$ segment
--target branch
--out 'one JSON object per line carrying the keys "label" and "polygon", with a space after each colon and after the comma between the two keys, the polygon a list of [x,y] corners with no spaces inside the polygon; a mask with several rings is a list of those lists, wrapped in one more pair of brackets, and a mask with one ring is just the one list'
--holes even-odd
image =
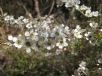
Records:
{"label": "branch", "polygon": [[48,15],[50,15],[54,7],[55,2],[54,0],[52,4],[49,12]]}
{"label": "branch", "polygon": [[0,6],[0,14],[3,15],[3,10]]}
{"label": "branch", "polygon": [[32,14],[28,11],[25,5],[21,2],[17,2],[17,5],[22,7],[25,11],[26,12],[26,16],[31,19],[33,19],[33,18]]}
{"label": "branch", "polygon": [[33,2],[35,5],[35,7],[34,7],[37,14],[37,17],[40,17],[41,15],[39,7],[39,1],[37,0],[33,0]]}

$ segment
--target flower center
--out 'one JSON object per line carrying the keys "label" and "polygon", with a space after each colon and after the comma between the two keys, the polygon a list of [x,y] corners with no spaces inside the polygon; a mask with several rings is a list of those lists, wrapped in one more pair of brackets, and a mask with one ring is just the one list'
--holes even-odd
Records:
{"label": "flower center", "polygon": [[27,47],[30,47],[31,45],[32,44],[28,41],[25,43]]}

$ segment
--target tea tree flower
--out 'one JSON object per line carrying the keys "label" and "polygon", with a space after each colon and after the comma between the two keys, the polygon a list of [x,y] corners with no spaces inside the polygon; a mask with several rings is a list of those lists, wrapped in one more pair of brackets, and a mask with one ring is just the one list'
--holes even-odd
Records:
{"label": "tea tree flower", "polygon": [[101,32],[102,32],[102,29],[98,30]]}
{"label": "tea tree flower", "polygon": [[88,6],[82,5],[81,5],[79,9],[82,11],[85,11],[90,8],[86,7]]}
{"label": "tea tree flower", "polygon": [[81,67],[86,67],[86,63],[87,62],[83,61],[78,65]]}
{"label": "tea tree flower", "polygon": [[78,10],[79,10],[80,6],[79,5],[75,5],[75,9]]}
{"label": "tea tree flower", "polygon": [[27,37],[31,35],[30,34],[27,30],[25,33],[26,38]]}
{"label": "tea tree flower", "polygon": [[60,0],[65,3],[65,7],[72,7],[76,5],[80,4],[80,0]]}
{"label": "tea tree flower", "polygon": [[[68,47],[72,47],[70,48],[73,49],[75,45],[73,45],[77,42],[78,44],[78,40],[83,39],[89,40],[89,42],[92,41],[91,38],[92,40],[91,35],[92,37],[92,32],[85,32],[87,31],[85,30],[90,31],[90,28],[82,29],[80,25],[76,25],[76,28],[71,28],[64,24],[57,24],[52,21],[55,20],[51,17],[46,17],[42,18],[39,20],[35,19],[31,20],[25,18],[21,16],[21,17],[17,18],[19,19],[14,19],[14,22],[17,24],[13,24],[11,25],[16,25],[21,27],[24,31],[21,35],[16,36],[8,35],[8,41],[15,47],[19,49],[24,48],[27,53],[31,53],[33,51],[31,50],[38,51],[46,50],[47,51],[42,51],[47,53],[49,49],[49,52],[54,49],[55,50],[61,50],[59,51],[55,51],[56,55],[59,54],[60,51],[63,51],[68,49]],[[90,9],[87,7],[83,6],[81,9],[82,10],[84,10],[83,14],[84,13],[87,11],[88,14],[92,13],[91,9]],[[98,24],[95,22],[90,22],[89,26],[90,24],[91,29],[95,31],[96,30],[91,28],[98,28],[97,27]],[[73,51],[74,52],[70,52],[73,53],[75,56],[77,53]],[[80,7],[80,6],[79,4],[77,9],[80,9]]]}
{"label": "tea tree flower", "polygon": [[93,11],[92,14],[93,16],[98,17],[99,16],[99,12],[97,11]]}
{"label": "tea tree flower", "polygon": [[94,29],[98,27],[98,23],[94,22],[91,22],[89,23],[90,27],[94,28]]}
{"label": "tea tree flower", "polygon": [[18,37],[14,37],[11,35],[9,35],[8,38],[8,40],[10,40],[12,45],[16,47],[16,48],[20,48],[19,49],[23,47],[24,40],[20,38],[22,36],[19,35]]}
{"label": "tea tree flower", "polygon": [[92,37],[92,33],[90,32],[88,32],[84,34],[86,38],[86,40],[88,40]]}
{"label": "tea tree flower", "polygon": [[15,40],[13,45],[18,48],[19,48],[19,49],[23,47],[23,45],[24,41],[19,39],[16,40],[16,42]]}
{"label": "tea tree flower", "polygon": [[12,41],[15,42],[18,40],[17,37],[13,37]]}
{"label": "tea tree flower", "polygon": [[47,50],[51,50],[53,48],[51,46],[47,46],[46,48]]}
{"label": "tea tree flower", "polygon": [[32,22],[28,23],[27,22],[26,28],[30,29],[31,27],[32,29]]}
{"label": "tea tree flower", "polygon": [[63,48],[68,46],[68,44],[65,37],[64,39],[63,37],[63,40],[57,43],[56,42],[56,46],[60,49],[64,49]]}
{"label": "tea tree flower", "polygon": [[75,37],[80,39],[81,38],[83,37],[82,34],[84,32],[83,28],[82,30],[81,28],[78,24],[76,27],[77,28],[73,30],[73,33]]}
{"label": "tea tree flower", "polygon": [[55,51],[56,55],[57,55],[61,54],[62,50],[63,49],[56,49],[56,53]]}
{"label": "tea tree flower", "polygon": [[79,67],[75,72],[75,76],[78,76],[76,75],[80,76],[85,75],[86,76],[90,76],[88,68],[86,68],[86,62],[82,61],[79,65]]}
{"label": "tea tree flower", "polygon": [[98,64],[99,62],[101,65],[102,61],[102,57],[101,56],[98,60]]}
{"label": "tea tree flower", "polygon": [[26,52],[28,53],[31,53],[31,48],[26,48]]}
{"label": "tea tree flower", "polygon": [[8,16],[5,16],[4,20],[7,21],[15,20],[14,19],[14,17],[12,16],[6,15]]}
{"label": "tea tree flower", "polygon": [[58,7],[63,5],[64,3],[65,5],[65,7],[72,7],[76,5],[80,4],[80,0],[57,0],[57,5]]}
{"label": "tea tree flower", "polygon": [[69,34],[70,32],[70,30],[68,26],[65,26],[64,30],[65,34]]}
{"label": "tea tree flower", "polygon": [[13,40],[13,36],[11,35],[9,35],[8,38],[8,40]]}
{"label": "tea tree flower", "polygon": [[75,5],[75,9],[77,10],[87,17],[98,17],[100,15],[98,11],[91,11],[91,7],[88,7],[83,4],[84,5]]}
{"label": "tea tree flower", "polygon": [[22,20],[25,24],[29,22],[29,20],[25,18]]}
{"label": "tea tree flower", "polygon": [[90,17],[92,17],[93,16],[91,10],[89,9],[85,11],[85,16]]}

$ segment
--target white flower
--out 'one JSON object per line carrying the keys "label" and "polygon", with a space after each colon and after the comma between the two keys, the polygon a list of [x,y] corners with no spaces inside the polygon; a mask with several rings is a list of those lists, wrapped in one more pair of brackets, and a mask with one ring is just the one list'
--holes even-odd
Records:
{"label": "white flower", "polygon": [[88,24],[93,28],[97,28],[98,27],[98,23],[94,22],[92,22]]}
{"label": "white flower", "polygon": [[94,44],[90,39],[89,42],[89,43],[94,46],[95,46],[95,42]]}
{"label": "white flower", "polygon": [[76,5],[80,4],[80,0],[63,0],[65,1],[61,0],[64,2],[65,2],[65,7],[72,7]]}
{"label": "white flower", "polygon": [[29,20],[27,19],[23,19],[23,21],[25,24],[29,22]]}
{"label": "white flower", "polygon": [[23,45],[21,45],[16,43],[12,44],[19,49],[22,48]]}
{"label": "white flower", "polygon": [[86,63],[87,62],[83,61],[79,64],[79,67],[76,72],[75,75],[81,76],[81,74],[88,76],[90,76],[88,68],[86,68]]}
{"label": "white flower", "polygon": [[25,33],[26,38],[27,37],[31,35],[30,34],[27,30]]}
{"label": "white flower", "polygon": [[82,29],[81,28],[78,24],[76,27],[77,28],[72,31],[75,37],[80,39],[81,38],[83,37],[81,33],[85,31]]}
{"label": "white flower", "polygon": [[13,36],[11,35],[9,35],[8,38],[8,40],[13,40]]}
{"label": "white flower", "polygon": [[57,42],[59,43],[56,43],[56,46],[60,49],[62,49],[64,47],[60,44],[62,43]]}
{"label": "white flower", "polygon": [[93,16],[91,10],[89,9],[85,11],[85,16],[88,17],[92,17]]}
{"label": "white flower", "polygon": [[36,41],[40,40],[39,39],[37,35],[33,35],[31,39]]}
{"label": "white flower", "polygon": [[90,9],[90,8],[84,5],[81,5],[80,8],[81,11],[86,11],[84,10]]}
{"label": "white flower", "polygon": [[30,39],[35,40],[33,41],[38,41],[39,37],[38,39],[38,32],[34,31],[35,30],[30,30]]}
{"label": "white flower", "polygon": [[63,37],[63,40],[57,43],[56,42],[56,46],[60,49],[64,49],[63,48],[68,46],[68,44],[65,37],[64,39]]}
{"label": "white flower", "polygon": [[91,39],[92,33],[93,32],[88,32],[84,34],[86,38],[86,40],[89,40],[90,37]]}
{"label": "white flower", "polygon": [[14,18],[15,17],[11,16],[8,15],[4,17],[4,20],[7,21],[14,20]]}
{"label": "white flower", "polygon": [[31,48],[26,48],[26,52],[28,53],[31,53]]}
{"label": "white flower", "polygon": [[63,51],[61,49],[57,49],[56,51],[56,55],[58,55]]}
{"label": "white flower", "polygon": [[32,22],[28,23],[27,22],[26,28],[30,29],[31,27],[32,29]]}
{"label": "white flower", "polygon": [[78,10],[79,10],[80,6],[79,5],[75,5],[75,9]]}
{"label": "white flower", "polygon": [[24,39],[19,38],[15,37],[13,39],[14,44],[13,45],[18,48],[19,48],[19,49],[23,47],[24,43]]}
{"label": "white flower", "polygon": [[102,29],[100,29],[100,32],[102,32]]}
{"label": "white flower", "polygon": [[92,15],[96,17],[99,16],[99,12],[98,11],[94,11],[93,10]]}
{"label": "white flower", "polygon": [[86,63],[87,62],[83,61],[78,65],[81,67],[86,67]]}
{"label": "white flower", "polygon": [[75,36],[75,37],[80,39],[80,38],[84,37],[79,33],[78,32]]}
{"label": "white flower", "polygon": [[19,24],[19,21],[18,20],[14,20],[15,25],[16,24]]}
{"label": "white flower", "polygon": [[65,33],[68,34],[69,34],[69,30],[70,31],[68,26],[66,26],[64,30]]}
{"label": "white flower", "polygon": [[15,42],[18,40],[17,37],[13,37],[12,41]]}
{"label": "white flower", "polygon": [[17,18],[19,19],[17,20],[20,20],[25,19],[23,18],[25,17],[21,16]]}
{"label": "white flower", "polygon": [[38,35],[38,33],[36,32],[34,32],[34,35]]}
{"label": "white flower", "polygon": [[14,36],[10,35],[8,36],[8,40],[12,40],[13,42],[13,44],[11,44],[18,48],[22,48],[23,44],[23,40],[21,40],[17,37],[12,37]]}
{"label": "white flower", "polygon": [[77,24],[76,29],[80,30],[81,28],[79,24],[78,26]]}
{"label": "white flower", "polygon": [[46,48],[47,50],[51,50],[53,48],[51,46],[47,46]]}
{"label": "white flower", "polygon": [[49,35],[48,32],[44,32],[40,34],[42,35],[40,36],[47,38],[48,38]]}
{"label": "white flower", "polygon": [[68,46],[68,42],[67,42],[66,38],[63,38],[63,46],[66,47]]}

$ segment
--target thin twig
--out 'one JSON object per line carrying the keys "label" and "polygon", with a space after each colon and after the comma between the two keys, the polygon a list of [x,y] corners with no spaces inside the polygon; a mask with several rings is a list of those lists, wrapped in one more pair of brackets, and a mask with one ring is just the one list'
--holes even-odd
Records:
{"label": "thin twig", "polygon": [[37,0],[33,0],[35,4],[35,10],[37,14],[37,17],[40,17],[41,15],[39,7],[39,1]]}
{"label": "thin twig", "polygon": [[3,10],[0,6],[0,14],[3,15]]}
{"label": "thin twig", "polygon": [[17,2],[18,5],[22,7],[25,11],[26,12],[26,16],[30,18],[31,19],[33,19],[33,17],[31,13],[29,12],[24,4],[20,2]]}
{"label": "thin twig", "polygon": [[53,1],[52,5],[48,14],[49,15],[50,15],[54,7],[55,1]]}

